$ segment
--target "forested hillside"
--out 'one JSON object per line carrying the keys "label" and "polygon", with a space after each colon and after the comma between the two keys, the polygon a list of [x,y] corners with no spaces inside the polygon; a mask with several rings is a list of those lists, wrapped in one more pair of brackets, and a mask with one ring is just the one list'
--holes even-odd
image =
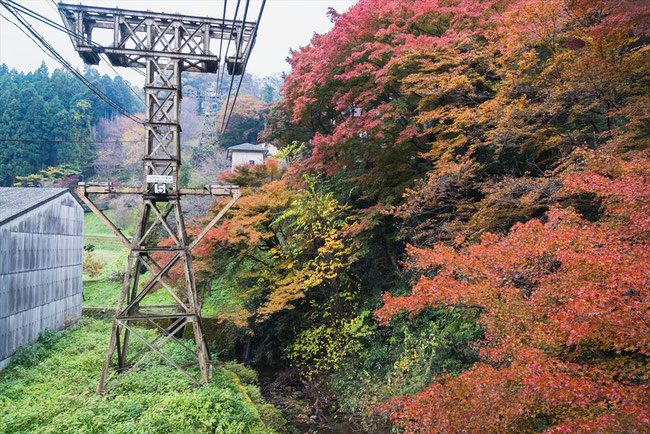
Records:
{"label": "forested hillside", "polygon": [[[330,10],[333,28],[291,54],[288,77],[246,78],[228,132],[206,144],[206,124],[216,128],[226,113],[216,95],[230,85],[212,76],[184,75],[181,187],[218,183],[241,186],[242,195],[192,252],[201,307],[215,324],[205,331],[215,360],[239,359],[264,373],[262,392],[253,383],[254,373],[233,362],[216,366],[213,384],[189,390],[152,360],[126,395],[82,401],[92,393],[89,372],[97,372],[102,353],[90,352],[109,325],[91,320],[63,340],[43,341],[20,356],[0,385],[13,412],[0,416],[0,429],[34,430],[51,422],[52,429],[79,424],[79,430],[107,430],[108,421],[129,421],[135,431],[148,429],[259,432],[297,421],[315,429],[335,415],[368,432],[649,432],[650,422],[650,3],[636,0],[359,0],[345,14]],[[115,113],[74,78],[60,71],[21,73],[0,68],[0,185],[10,185],[33,173],[80,174],[135,185],[140,182],[142,126]],[[96,305],[113,303],[125,269],[118,243],[87,218],[86,295]],[[229,169],[223,147],[259,138],[280,150],[263,164]],[[141,104],[125,82],[86,70],[86,77],[128,110],[138,112]],[[215,204],[206,217],[206,203],[183,197],[189,236],[197,235],[226,202]],[[128,233],[135,223],[136,199],[111,200],[108,215]],[[69,383],[78,395],[60,395],[73,404],[55,415],[29,403],[54,396],[57,382]],[[91,361],[76,373],[75,342],[91,350],[80,353]],[[178,244],[162,230],[152,233],[157,247]],[[184,279],[188,270],[169,262],[169,279]],[[109,414],[96,424],[73,413],[85,407],[85,414]],[[48,345],[46,365],[37,365],[39,345]],[[49,367],[64,367],[68,377],[46,374]],[[161,408],[149,405],[150,395],[164,398]],[[165,380],[158,391],[150,380]],[[283,410],[283,418],[267,402]]]}
{"label": "forested hillside", "polygon": [[[62,166],[70,172],[89,174],[92,170],[96,155],[94,128],[103,119],[112,119],[121,114],[103,101],[74,76],[61,70],[55,70],[50,73],[45,65],[28,74],[9,69],[4,63],[0,69],[0,185],[6,186],[16,182],[16,177],[31,175],[50,167]],[[88,68],[84,73],[85,77],[111,99],[134,114],[143,110],[142,103],[121,77],[100,76],[95,70]],[[39,139],[32,142],[24,139]]]}
{"label": "forested hillside", "polygon": [[[114,178],[127,183],[133,174],[132,161],[123,155],[124,151],[132,156],[143,136],[143,128],[103,101],[74,76],[61,70],[48,71],[45,65],[30,73],[19,72],[2,65],[0,69],[0,163],[0,185],[27,184],[31,181],[74,175],[92,176],[99,175],[104,179]],[[258,133],[264,128],[263,116],[270,110],[268,104],[276,100],[283,80],[281,76],[255,77],[248,73],[241,84],[241,97],[235,107],[229,128],[219,140],[220,147],[227,147],[247,141],[256,142]],[[190,147],[197,145],[202,135],[205,93],[217,91],[218,75],[187,73],[182,76],[185,96],[182,106],[183,144]],[[131,113],[138,113],[143,111],[142,91],[119,77],[100,76],[96,70],[89,68],[84,71],[85,77],[109,98]],[[216,118],[217,126],[221,125],[223,117],[222,101],[218,99],[217,104],[208,115]],[[227,95],[231,77],[226,74],[221,81],[220,91]]]}
{"label": "forested hillside", "polygon": [[344,15],[331,11],[334,29],[293,54],[282,97],[269,114],[263,137],[280,147],[282,164],[272,161],[263,166],[243,167],[221,179],[245,187],[245,193],[224,223],[212,231],[196,251],[204,301],[240,328],[243,356],[285,370],[282,381],[300,383],[318,412],[341,410],[360,418],[371,431],[389,422],[410,432],[646,431],[650,425],[650,354],[649,253],[650,7],[646,2],[593,0],[443,1],[361,0]]}

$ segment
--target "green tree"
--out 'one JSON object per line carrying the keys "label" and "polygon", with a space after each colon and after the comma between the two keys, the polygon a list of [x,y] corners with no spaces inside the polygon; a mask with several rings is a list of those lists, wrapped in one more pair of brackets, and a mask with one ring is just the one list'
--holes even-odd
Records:
{"label": "green tree", "polygon": [[[92,173],[96,151],[91,143],[93,139],[92,130],[102,118],[110,118],[120,114],[97,97],[74,76],[61,70],[54,70],[51,74],[44,64],[30,74],[10,70],[4,63],[0,68],[0,138],[7,139],[0,147],[0,185],[12,185],[18,176],[24,177],[52,166],[66,165],[87,175]],[[142,106],[129,89],[129,84],[120,78],[113,79],[107,76],[100,76],[96,71],[89,69],[85,73],[88,79],[119,104],[133,112],[141,110]],[[24,139],[39,139],[31,142]]]}

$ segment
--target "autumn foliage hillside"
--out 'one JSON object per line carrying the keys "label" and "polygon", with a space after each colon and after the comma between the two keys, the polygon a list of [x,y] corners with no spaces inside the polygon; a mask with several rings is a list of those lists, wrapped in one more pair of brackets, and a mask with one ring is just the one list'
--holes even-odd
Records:
{"label": "autumn foliage hillside", "polygon": [[649,272],[650,188],[650,5],[644,1],[569,0],[361,0],[346,13],[330,12],[335,27],[293,54],[281,101],[272,108],[263,137],[283,150],[281,159],[291,164],[237,170],[224,179],[245,185],[247,196],[203,247],[202,279],[214,279],[227,261],[230,272],[226,284],[236,296],[229,311],[264,361],[296,370],[317,405],[361,415],[374,428],[387,421],[409,432],[512,432],[555,431],[642,432],[650,429],[650,276]]}

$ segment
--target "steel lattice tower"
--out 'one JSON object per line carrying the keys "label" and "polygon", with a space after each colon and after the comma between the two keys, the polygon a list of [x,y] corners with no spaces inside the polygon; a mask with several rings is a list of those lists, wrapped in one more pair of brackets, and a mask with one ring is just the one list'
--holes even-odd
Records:
{"label": "steel lattice tower", "polygon": [[[142,187],[120,188],[107,183],[80,183],[76,190],[77,194],[92,211],[105,222],[129,250],[128,262],[97,393],[102,394],[111,390],[129,374],[154,354],[183,372],[194,384],[206,383],[211,375],[211,362],[202,328],[199,302],[192,265],[191,250],[239,198],[239,189],[235,186],[208,186],[204,189],[181,189],[179,183],[179,171],[181,164],[180,132],[181,71],[216,73],[221,59],[210,51],[211,41],[229,39],[236,43],[236,54],[225,61],[230,73],[241,74],[243,61],[250,54],[255,38],[255,23],[170,14],[64,4],[59,4],[59,11],[75,48],[86,64],[98,64],[103,52],[113,65],[145,69],[145,138]],[[132,239],[128,239],[89,198],[90,194],[140,194],[143,202]],[[230,197],[229,201],[206,227],[193,239],[188,238],[181,208],[181,197],[188,194],[197,194]],[[194,359],[182,364],[162,350],[168,342],[181,345]],[[148,295],[157,290],[166,290],[175,301],[170,304],[148,303]],[[187,327],[192,327],[195,348],[176,337]],[[160,245],[160,237],[171,240],[170,245]],[[198,371],[187,368],[198,364]],[[152,328],[158,334],[150,338]]]}

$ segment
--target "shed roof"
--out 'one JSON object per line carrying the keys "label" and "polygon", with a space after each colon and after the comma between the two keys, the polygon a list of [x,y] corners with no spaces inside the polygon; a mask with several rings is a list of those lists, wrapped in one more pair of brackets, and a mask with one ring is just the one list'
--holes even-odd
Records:
{"label": "shed roof", "polygon": [[66,188],[45,188],[23,187],[0,187],[0,226],[11,220],[20,216],[44,203],[71,191]]}
{"label": "shed roof", "polygon": [[236,150],[243,151],[248,151],[267,152],[267,149],[260,145],[253,144],[249,143],[245,143],[233,146],[232,146],[227,149],[230,151]]}

